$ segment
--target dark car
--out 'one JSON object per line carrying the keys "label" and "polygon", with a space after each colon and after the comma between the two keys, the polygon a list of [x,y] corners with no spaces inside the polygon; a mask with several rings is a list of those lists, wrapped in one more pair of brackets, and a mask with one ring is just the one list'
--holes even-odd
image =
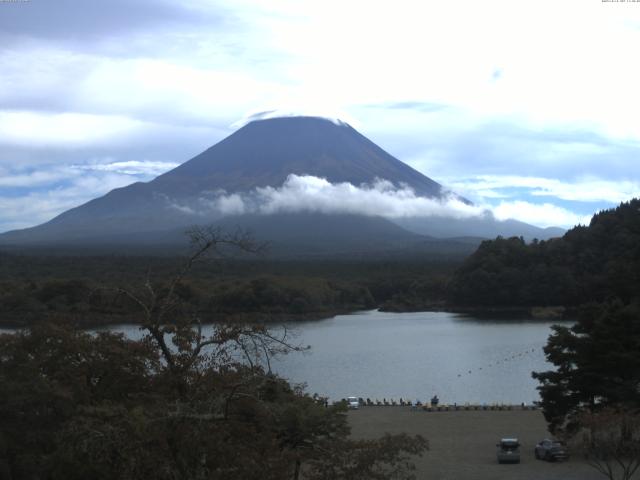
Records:
{"label": "dark car", "polygon": [[499,443],[496,444],[497,448],[497,457],[498,463],[520,463],[520,453],[519,449],[520,445],[517,438],[502,438]]}
{"label": "dark car", "polygon": [[548,439],[544,439],[535,446],[534,453],[536,459],[543,459],[548,461],[565,460],[569,457],[569,453],[565,444],[560,441]]}

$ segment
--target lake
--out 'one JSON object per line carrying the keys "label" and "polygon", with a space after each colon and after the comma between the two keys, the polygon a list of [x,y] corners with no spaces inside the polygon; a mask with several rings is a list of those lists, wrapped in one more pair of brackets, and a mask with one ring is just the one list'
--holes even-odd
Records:
{"label": "lake", "polygon": [[274,363],[274,369],[294,382],[307,382],[309,391],[328,395],[331,399],[352,396],[375,399],[401,398],[424,401],[436,393],[443,403],[529,403],[539,399],[536,381],[531,378],[531,372],[551,369],[544,356],[543,348],[551,331],[550,326],[556,322],[533,320],[495,320],[479,319],[464,315],[442,312],[394,313],[369,311],[339,316],[325,320],[288,325],[297,330],[299,342],[312,346],[309,354],[291,354]]}
{"label": "lake", "polygon": [[[310,393],[316,392],[334,399],[352,396],[375,399],[408,399],[425,401],[436,393],[443,403],[530,403],[540,398],[530,372],[550,369],[542,350],[551,331],[550,326],[556,322],[537,320],[494,320],[444,312],[388,313],[376,311],[365,311],[318,321],[287,323],[286,327],[295,331],[297,343],[311,346],[310,352],[289,354],[273,362],[272,369],[295,383],[306,382]],[[136,325],[121,325],[108,328],[123,331],[131,338],[139,338],[140,332]]]}

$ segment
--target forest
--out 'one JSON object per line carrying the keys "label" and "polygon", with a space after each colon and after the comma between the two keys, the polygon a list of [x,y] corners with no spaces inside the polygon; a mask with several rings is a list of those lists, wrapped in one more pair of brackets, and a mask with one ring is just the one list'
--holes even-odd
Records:
{"label": "forest", "polygon": [[640,297],[640,199],[634,199],[615,208],[597,213],[588,226],[575,226],[562,237],[544,241],[534,241],[528,244],[521,238],[500,238],[483,242],[475,253],[471,255],[453,275],[447,289],[447,301],[454,305],[496,306],[560,306],[575,307],[590,302],[602,302],[615,297],[627,304]]}
{"label": "forest", "polygon": [[[381,307],[390,310],[415,310],[441,305],[444,300],[446,283],[459,262],[449,259],[438,261],[432,259],[347,261],[338,259],[278,261],[253,257],[212,259],[194,266],[188,278],[183,279],[177,292],[205,322],[220,320],[281,321],[328,317],[340,313]],[[85,326],[114,323],[136,322],[136,306],[120,292],[124,289],[149,281],[159,285],[171,277],[185,258],[176,256],[55,256],[0,253],[0,326],[23,326],[48,319],[63,318]]]}

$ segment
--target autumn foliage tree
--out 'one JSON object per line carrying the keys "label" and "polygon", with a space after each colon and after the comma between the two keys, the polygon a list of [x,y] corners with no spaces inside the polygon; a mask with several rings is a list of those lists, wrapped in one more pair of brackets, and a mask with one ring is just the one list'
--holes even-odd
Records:
{"label": "autumn foliage tree", "polygon": [[153,281],[150,274],[139,288],[121,287],[118,292],[140,307],[142,338],[134,341],[117,333],[80,331],[69,325],[44,323],[14,334],[0,336],[0,478],[21,479],[252,479],[317,479],[414,478],[410,457],[422,454],[428,445],[422,437],[388,436],[376,441],[351,441],[344,405],[326,405],[324,398],[312,396],[275,375],[270,368],[270,357],[301,348],[291,342],[286,329],[272,330],[263,325],[219,324],[205,327],[181,297],[181,284],[193,265],[212,253],[226,253],[230,248],[253,253],[257,245],[245,235],[200,228],[192,232],[194,249],[182,268],[168,283]]}

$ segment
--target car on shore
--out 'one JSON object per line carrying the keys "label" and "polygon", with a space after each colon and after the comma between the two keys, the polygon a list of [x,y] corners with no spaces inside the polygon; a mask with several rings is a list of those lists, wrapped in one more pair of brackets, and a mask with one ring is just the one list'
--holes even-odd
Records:
{"label": "car on shore", "polygon": [[356,397],[347,397],[347,407],[350,409],[358,409],[360,405],[359,399]]}
{"label": "car on shore", "polygon": [[501,439],[496,445],[497,449],[497,460],[499,464],[506,463],[520,463],[520,444],[517,438],[511,437],[506,437]]}
{"label": "car on shore", "polygon": [[551,439],[543,439],[535,446],[534,455],[536,459],[542,459],[548,461],[560,461],[568,459],[569,455],[568,449],[564,443],[560,441]]}

